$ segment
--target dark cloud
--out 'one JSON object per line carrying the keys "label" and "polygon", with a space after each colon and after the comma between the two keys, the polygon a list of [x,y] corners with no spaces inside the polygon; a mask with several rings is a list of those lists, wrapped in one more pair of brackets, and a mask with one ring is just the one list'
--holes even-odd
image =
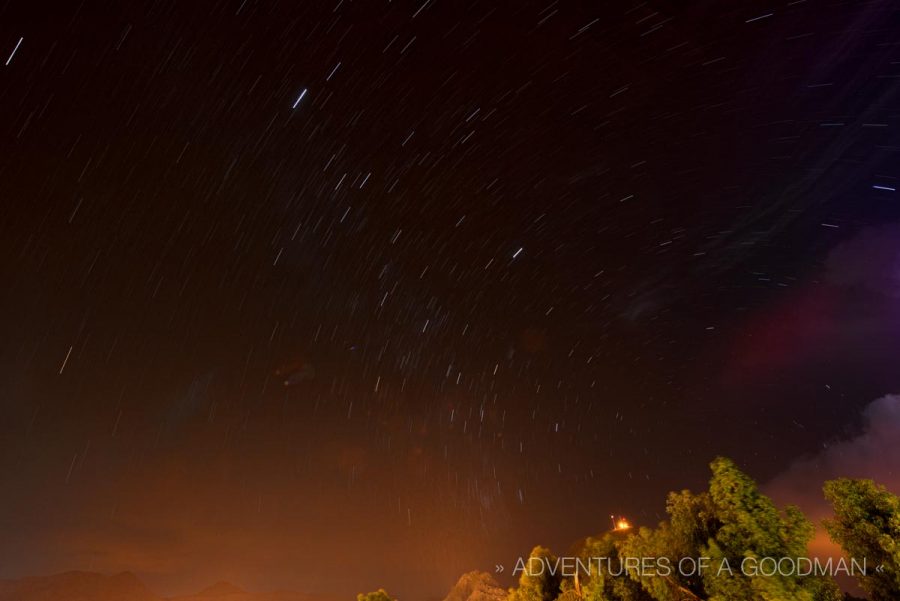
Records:
{"label": "dark cloud", "polygon": [[865,228],[856,235],[835,247],[829,254],[826,264],[826,280],[832,284],[859,288],[893,297],[900,297],[900,224],[893,223]]}

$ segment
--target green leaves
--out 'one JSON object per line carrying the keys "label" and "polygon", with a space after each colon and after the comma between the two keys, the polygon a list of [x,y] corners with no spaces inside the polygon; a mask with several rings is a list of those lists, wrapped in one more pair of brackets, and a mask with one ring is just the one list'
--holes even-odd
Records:
{"label": "green leaves", "polygon": [[859,577],[860,586],[871,596],[872,601],[884,601],[900,599],[900,499],[870,480],[837,479],[826,483],[824,487],[825,496],[832,504],[835,518],[825,521],[826,530],[835,542],[839,543],[846,553],[859,560],[865,558],[867,566],[867,575]]}
{"label": "green leaves", "polygon": [[[807,546],[814,534],[814,526],[797,507],[780,508],[759,490],[757,484],[728,459],[718,458],[710,464],[712,474],[708,490],[696,494],[686,490],[670,493],[666,505],[667,519],[654,528],[610,532],[584,540],[577,554],[588,572],[575,575],[560,572],[560,560],[544,547],[536,546],[530,554],[516,588],[509,591],[508,601],[841,601],[845,599],[831,575],[793,569],[773,571],[746,570],[745,566],[777,565],[779,559],[796,561],[807,556]],[[834,508],[835,517],[825,522],[828,533],[853,558],[866,560],[868,572],[860,582],[873,601],[897,601],[900,597],[900,499],[870,480],[841,479],[826,483],[824,491]],[[645,573],[641,564],[628,564],[629,558],[662,558],[671,571],[659,570],[651,574]],[[366,595],[358,595],[358,601],[394,601],[383,589]],[[684,558],[695,567],[702,563],[704,568],[693,571],[681,569]],[[591,559],[604,558],[604,565]]]}
{"label": "green leaves", "polygon": [[384,589],[378,589],[377,591],[366,593],[365,594],[361,593],[357,595],[357,601],[397,601],[389,595]]}
{"label": "green leaves", "polygon": [[[560,593],[561,578],[558,571],[551,568],[557,564],[556,558],[549,549],[537,545],[530,553],[528,562],[526,564],[527,569],[520,575],[518,588],[510,591],[509,601],[554,601]],[[539,569],[535,566],[540,566],[544,565]]]}

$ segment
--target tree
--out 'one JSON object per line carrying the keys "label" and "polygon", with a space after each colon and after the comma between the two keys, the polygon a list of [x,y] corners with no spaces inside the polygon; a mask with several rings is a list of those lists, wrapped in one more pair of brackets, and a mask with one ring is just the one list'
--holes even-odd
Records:
{"label": "tree", "polygon": [[[798,509],[789,507],[782,513],[768,497],[759,492],[756,483],[728,459],[720,458],[711,463],[712,476],[708,492],[694,494],[688,491],[670,494],[667,505],[668,520],[654,530],[643,528],[622,545],[622,554],[631,557],[667,557],[673,567],[671,576],[645,575],[631,569],[631,574],[657,601],[707,600],[714,601],[840,601],[840,590],[831,578],[791,574],[753,575],[742,571],[742,561],[763,558],[803,558],[814,528]],[[709,557],[709,565],[699,573],[695,560]],[[682,567],[679,563],[683,558],[688,562]]]}
{"label": "tree", "polygon": [[[625,538],[618,533],[608,533],[598,538],[588,538],[579,554],[585,564],[589,566],[590,572],[583,580],[581,587],[583,601],[653,601],[653,597],[643,589],[639,582],[630,578],[625,570],[621,567],[619,546]],[[595,558],[602,558],[606,561],[601,566]]]}
{"label": "tree", "polygon": [[673,601],[706,599],[707,595],[700,575],[686,573],[690,570],[682,570],[680,563],[683,558],[697,558],[705,555],[708,542],[718,528],[709,493],[695,495],[685,489],[679,493],[670,493],[665,507],[670,519],[659,524],[657,529],[642,528],[619,546],[622,557],[644,557],[665,558],[672,571],[666,575],[638,573],[632,569],[631,578],[640,583],[647,592],[657,601]]}
{"label": "tree", "polygon": [[509,601],[554,601],[560,593],[561,576],[558,569],[556,557],[547,549],[537,545],[531,552],[519,579],[518,588],[510,590]]}
{"label": "tree", "polygon": [[377,591],[366,593],[365,594],[361,593],[357,595],[357,601],[397,601],[392,597],[383,589],[378,589]]}
{"label": "tree", "polygon": [[[782,513],[769,498],[759,492],[755,482],[728,459],[718,458],[711,463],[712,475],[709,493],[715,518],[720,525],[709,541],[706,554],[712,558],[713,569],[706,572],[704,585],[712,600],[733,601],[838,601],[841,597],[839,589],[830,577],[800,575],[791,573],[770,575],[747,575],[741,568],[741,561],[766,558],[800,558],[806,555],[808,544],[814,533],[814,528],[797,507],[789,506]],[[722,572],[717,569],[725,560],[735,573]]]}
{"label": "tree", "polygon": [[[884,601],[900,599],[900,499],[881,486],[870,480],[854,480],[845,478],[826,482],[824,488],[825,496],[833,506],[835,518],[825,521],[825,527],[832,539],[839,544],[851,558],[866,560],[866,575],[859,577],[860,586],[871,596],[872,601]],[[875,570],[879,566],[884,566],[882,571]]]}
{"label": "tree", "polygon": [[558,597],[556,597],[555,601],[581,601],[582,597],[578,594],[576,590],[572,588],[564,588]]}

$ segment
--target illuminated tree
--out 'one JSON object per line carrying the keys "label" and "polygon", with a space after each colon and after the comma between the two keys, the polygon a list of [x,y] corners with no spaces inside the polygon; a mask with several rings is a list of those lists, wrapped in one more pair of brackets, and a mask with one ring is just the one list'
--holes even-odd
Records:
{"label": "illuminated tree", "polygon": [[[718,601],[840,601],[840,590],[831,578],[784,573],[768,576],[744,574],[741,563],[746,559],[804,557],[814,529],[798,509],[789,507],[782,513],[770,499],[760,493],[754,481],[736,467],[730,460],[720,458],[711,463],[712,475],[708,493],[693,494],[688,491],[670,494],[667,505],[668,520],[654,530],[643,528],[621,545],[621,554],[633,557],[668,557],[675,569],[670,577],[646,576],[632,569],[631,574],[658,601],[703,600]],[[709,563],[699,575],[694,561],[702,557],[709,558]],[[679,563],[684,557],[688,561],[680,570]]]}
{"label": "illuminated tree", "polygon": [[[619,544],[624,538],[620,533],[608,533],[598,538],[588,538],[579,555],[590,568],[590,573],[583,580],[581,586],[582,600],[587,601],[653,601],[653,597],[648,592],[644,591],[639,582],[631,579],[625,571],[621,569],[619,562],[620,555]],[[607,560],[601,566],[594,558],[603,558]]]}
{"label": "illuminated tree", "polygon": [[857,560],[866,559],[866,575],[859,577],[860,586],[871,596],[872,601],[900,600],[900,499],[881,486],[870,480],[837,479],[826,483],[824,487],[825,495],[834,508],[834,518],[825,522],[826,529],[834,541],[840,544],[846,553]]}
{"label": "illuminated tree", "polygon": [[555,601],[581,601],[582,597],[578,594],[576,590],[572,588],[564,588],[556,599]]}
{"label": "illuminated tree", "polygon": [[561,578],[556,563],[556,557],[547,549],[537,545],[531,552],[519,579],[518,588],[510,590],[508,601],[554,601],[560,593]]}
{"label": "illuminated tree", "polygon": [[640,582],[644,589],[657,601],[674,601],[707,599],[703,581],[699,574],[691,574],[690,565],[686,569],[680,562],[685,558],[694,559],[705,555],[708,542],[718,526],[712,514],[711,500],[707,493],[695,495],[686,490],[679,493],[670,493],[667,503],[667,512],[670,517],[669,521],[660,523],[657,529],[642,528],[619,545],[622,557],[652,557],[668,559],[669,574],[645,574],[631,570],[631,578],[636,582]]}
{"label": "illuminated tree", "polygon": [[357,595],[357,601],[397,601],[392,597],[383,589],[378,589],[377,591],[366,593],[365,594],[361,593]]}
{"label": "illuminated tree", "polygon": [[[709,541],[707,552],[715,569],[708,570],[703,580],[711,600],[734,601],[742,600],[791,601],[836,601],[842,598],[839,589],[830,577],[802,576],[792,573],[769,575],[745,575],[741,569],[741,562],[746,559],[769,558],[800,558],[806,555],[808,544],[814,533],[814,528],[797,507],[788,506],[782,513],[770,499],[758,491],[757,485],[750,477],[743,473],[728,459],[718,458],[710,465],[713,473],[709,493],[715,519],[720,525]],[[726,559],[734,573],[723,573],[717,570]]]}
{"label": "illuminated tree", "polygon": [[[812,526],[796,512],[791,512],[787,522],[770,500],[758,492],[756,484],[730,461],[720,458],[711,463],[713,475],[710,485],[709,498],[719,526],[706,544],[706,555],[710,557],[716,574],[704,577],[704,584],[713,599],[749,600],[758,598],[754,588],[774,589],[776,586],[761,579],[759,583],[740,572],[742,563],[746,558],[775,557],[785,556],[784,550],[790,546],[799,549],[788,556],[798,557],[805,553],[806,545],[812,534]],[[781,590],[787,599],[796,599],[796,590]],[[719,572],[727,566],[730,572]],[[777,588],[784,589],[783,583],[778,583]]]}

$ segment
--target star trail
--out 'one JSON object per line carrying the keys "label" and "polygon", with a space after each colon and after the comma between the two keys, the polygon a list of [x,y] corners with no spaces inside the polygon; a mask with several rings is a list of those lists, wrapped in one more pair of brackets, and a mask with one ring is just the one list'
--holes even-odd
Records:
{"label": "star trail", "polygon": [[776,482],[798,462],[865,430],[872,401],[899,391],[900,207],[896,195],[900,146],[900,12],[890,1],[509,3],[472,1],[182,2],[75,3],[53,6],[12,0],[0,7],[0,262],[0,579],[70,570],[133,571],[159,591],[174,595],[224,578],[262,589],[289,588],[347,596],[384,585],[404,600],[440,598],[461,573],[505,562],[539,542],[561,549],[589,532],[608,529],[611,514],[650,526],[662,519],[666,492],[705,484],[710,459],[727,454],[762,482]]}

